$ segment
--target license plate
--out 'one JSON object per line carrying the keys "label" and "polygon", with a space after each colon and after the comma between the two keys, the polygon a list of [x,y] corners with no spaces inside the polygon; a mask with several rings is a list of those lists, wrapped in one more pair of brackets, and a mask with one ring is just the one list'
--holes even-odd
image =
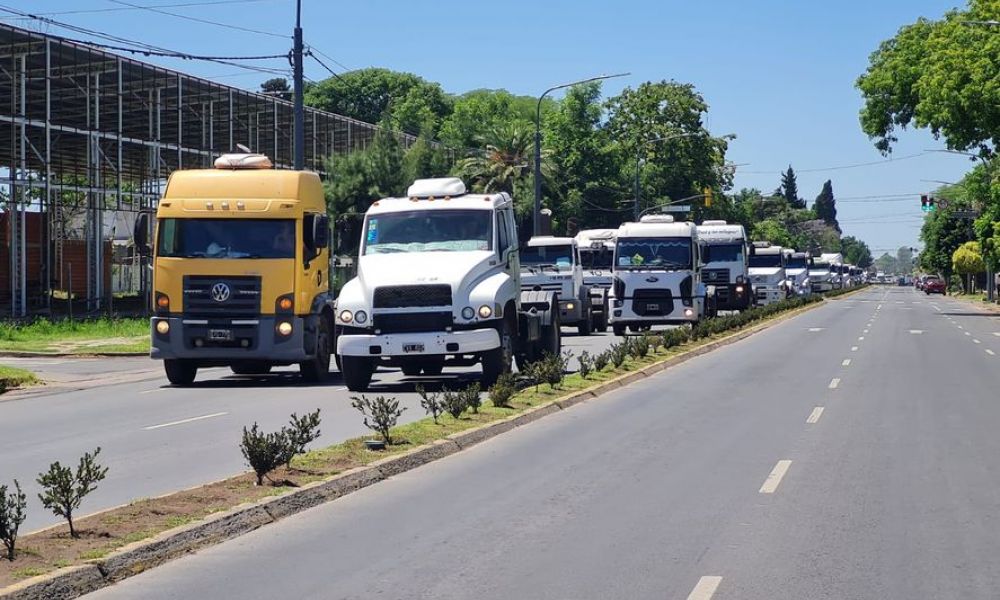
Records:
{"label": "license plate", "polygon": [[215,341],[230,341],[234,338],[231,330],[219,329],[211,329],[208,333],[209,339]]}
{"label": "license plate", "polygon": [[424,352],[425,348],[424,343],[409,343],[403,345],[403,352],[407,353]]}
{"label": "license plate", "polygon": [[646,306],[647,311],[659,311],[660,309],[660,305],[655,303],[648,303]]}

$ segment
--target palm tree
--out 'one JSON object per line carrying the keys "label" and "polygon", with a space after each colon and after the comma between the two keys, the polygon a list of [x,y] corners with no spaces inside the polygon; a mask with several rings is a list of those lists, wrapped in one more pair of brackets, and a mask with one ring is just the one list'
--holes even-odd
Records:
{"label": "palm tree", "polygon": [[[534,146],[532,125],[524,121],[511,121],[494,126],[478,139],[485,149],[480,154],[460,160],[456,166],[458,173],[475,189],[486,193],[505,192],[512,194],[521,182],[531,180]],[[547,180],[552,172],[550,153],[543,149],[542,156],[542,177]]]}

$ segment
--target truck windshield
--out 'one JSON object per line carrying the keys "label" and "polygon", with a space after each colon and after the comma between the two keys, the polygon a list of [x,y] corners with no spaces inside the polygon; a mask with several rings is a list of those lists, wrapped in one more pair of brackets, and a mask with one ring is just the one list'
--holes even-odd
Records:
{"label": "truck windshield", "polygon": [[639,268],[644,269],[655,268],[668,269],[690,269],[692,264],[691,238],[619,238],[616,247],[616,269],[623,269]]}
{"label": "truck windshield", "polygon": [[830,263],[825,262],[821,262],[815,261],[810,269],[810,272],[822,273],[829,272],[831,268]]}
{"label": "truck windshield", "polygon": [[227,259],[251,259],[295,258],[295,221],[291,219],[188,219],[166,218],[159,221],[157,256],[164,257]]}
{"label": "truck windshield", "polygon": [[539,267],[570,268],[572,265],[573,249],[571,245],[559,245],[557,246],[539,246],[522,248],[519,253],[520,266],[530,268]]}
{"label": "truck windshield", "polygon": [[706,263],[717,262],[743,262],[743,244],[710,244],[705,246],[705,255],[704,259]]}
{"label": "truck windshield", "polygon": [[613,254],[612,250],[605,248],[598,249],[584,248],[580,250],[580,259],[582,267],[589,270],[612,269]]}
{"label": "truck windshield", "polygon": [[794,256],[787,259],[786,268],[795,269],[804,269],[808,268],[808,260],[804,257],[794,257]]}
{"label": "truck windshield", "polygon": [[782,266],[781,261],[782,257],[778,254],[755,254],[750,256],[749,265],[752,268],[778,268]]}
{"label": "truck windshield", "polygon": [[494,213],[489,210],[420,210],[381,214],[369,216],[365,222],[363,255],[375,254],[444,251],[488,251],[492,249],[492,218]]}

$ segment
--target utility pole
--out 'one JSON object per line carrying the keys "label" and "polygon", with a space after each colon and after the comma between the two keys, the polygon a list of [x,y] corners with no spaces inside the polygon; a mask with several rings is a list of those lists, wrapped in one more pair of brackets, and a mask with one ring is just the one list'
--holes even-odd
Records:
{"label": "utility pole", "polygon": [[304,169],[304,119],[303,74],[303,38],[301,24],[301,0],[297,0],[296,7],[296,25],[294,30],[293,55],[294,117],[293,144],[293,169],[298,170]]}

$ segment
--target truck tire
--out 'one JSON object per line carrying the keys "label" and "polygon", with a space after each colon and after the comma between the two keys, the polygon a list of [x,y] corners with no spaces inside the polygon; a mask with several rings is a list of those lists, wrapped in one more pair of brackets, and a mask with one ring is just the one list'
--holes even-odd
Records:
{"label": "truck tire", "polygon": [[169,382],[173,385],[178,386],[187,386],[192,384],[196,378],[198,367],[193,361],[181,359],[166,359],[164,362],[164,369]]}
{"label": "truck tire", "polygon": [[511,371],[514,351],[514,334],[509,317],[502,319],[498,327],[498,331],[500,339],[500,346],[483,354],[481,359],[483,372],[481,383],[484,389],[494,385],[500,376]]}
{"label": "truck tire", "polygon": [[309,360],[299,363],[300,376],[306,381],[312,383],[323,383],[329,378],[329,371],[331,359],[331,329],[329,319],[325,316],[320,316],[319,329],[316,338],[316,346],[314,350],[314,356]]}
{"label": "truck tire", "polygon": [[588,308],[582,320],[577,325],[579,336],[591,336],[593,329],[593,322],[592,324],[593,316],[592,309]]}
{"label": "truck tire", "polygon": [[421,366],[418,364],[414,364],[409,364],[401,365],[401,370],[403,374],[409,377],[419,376],[421,372]]}
{"label": "truck tire", "polygon": [[353,392],[366,392],[370,384],[374,370],[371,359],[363,357],[347,356],[342,356],[341,359],[343,379],[346,387]]}
{"label": "truck tire", "polygon": [[608,328],[608,312],[609,308],[606,298],[603,304],[602,311],[596,314],[592,313],[592,319],[594,323],[593,330],[600,333],[605,333]]}
{"label": "truck tire", "polygon": [[230,367],[233,373],[239,375],[264,375],[270,373],[272,365],[268,363],[256,361],[245,361],[233,364]]}
{"label": "truck tire", "polygon": [[554,305],[552,309],[552,321],[550,325],[542,327],[542,336],[540,342],[540,356],[547,354],[557,356],[561,354],[561,324],[559,318],[558,305]]}
{"label": "truck tire", "polygon": [[612,326],[614,336],[623,337],[626,335],[626,329],[625,325],[620,325],[616,324]]}

